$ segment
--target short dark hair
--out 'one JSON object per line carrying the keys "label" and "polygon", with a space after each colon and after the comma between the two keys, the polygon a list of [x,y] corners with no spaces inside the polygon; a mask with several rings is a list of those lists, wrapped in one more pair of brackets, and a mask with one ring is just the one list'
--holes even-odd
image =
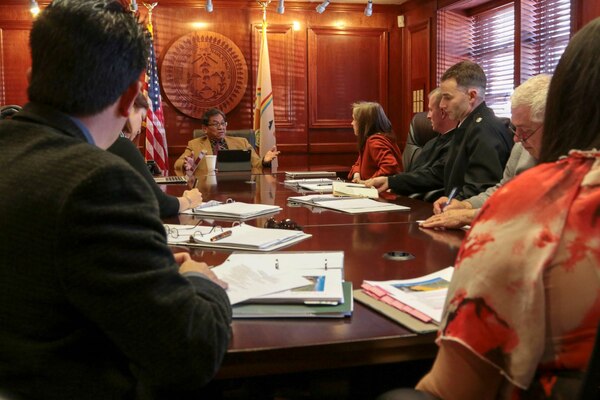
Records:
{"label": "short dark hair", "polygon": [[551,81],[546,105],[540,162],[549,162],[557,160],[560,156],[565,155],[572,149],[587,150],[600,147],[600,18],[596,18],[585,26],[571,39],[560,60]]}
{"label": "short dark hair", "polygon": [[55,0],[41,12],[33,24],[30,36],[32,64],[31,80],[28,91],[30,101],[42,103],[53,107],[67,114],[78,116],[94,115],[115,102],[129,86],[137,80],[146,66],[149,52],[149,36],[144,27],[133,14],[128,12],[119,1],[111,0]]}
{"label": "short dark hair", "polygon": [[482,68],[478,64],[468,60],[463,60],[453,65],[445,71],[441,78],[442,82],[452,78],[456,80],[458,86],[465,88],[475,87],[481,89],[480,97],[484,97],[487,81],[485,73]]}
{"label": "short dark hair", "polygon": [[357,142],[359,151],[362,151],[368,137],[374,134],[379,133],[383,134],[389,138],[394,142],[396,141],[395,135],[393,133],[391,123],[385,113],[382,106],[378,103],[374,102],[358,102],[353,104],[353,110],[352,115],[357,124],[357,128],[358,132],[357,137]]}
{"label": "short dark hair", "polygon": [[216,116],[216,115],[220,115],[222,116],[224,121],[227,121],[226,116],[224,112],[219,109],[215,108],[208,108],[203,114],[201,118],[201,122],[203,126],[208,126],[209,120],[210,118]]}

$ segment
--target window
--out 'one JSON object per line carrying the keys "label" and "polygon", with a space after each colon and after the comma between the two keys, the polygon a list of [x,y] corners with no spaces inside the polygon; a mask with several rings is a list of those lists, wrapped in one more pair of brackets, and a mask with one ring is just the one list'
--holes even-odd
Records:
{"label": "window", "polygon": [[[481,65],[487,75],[486,103],[499,116],[510,116],[509,100],[514,86],[537,74],[553,72],[570,38],[570,23],[571,17],[570,0],[521,0],[521,21],[515,21],[515,3],[510,1],[493,8],[479,6],[475,9],[467,9],[469,1],[460,1],[438,11],[437,64],[438,80],[446,69],[460,60],[469,59]],[[516,32],[520,32],[520,44],[515,43]]]}

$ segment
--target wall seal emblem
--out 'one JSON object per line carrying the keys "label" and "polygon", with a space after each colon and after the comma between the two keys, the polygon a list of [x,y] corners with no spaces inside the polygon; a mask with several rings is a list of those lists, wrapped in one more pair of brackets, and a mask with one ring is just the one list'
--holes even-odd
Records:
{"label": "wall seal emblem", "polygon": [[216,107],[226,113],[239,104],[246,90],[248,79],[248,68],[242,52],[230,39],[218,33],[206,31],[200,31],[187,34],[176,40],[167,50],[161,66],[161,80],[166,97],[172,105],[185,115],[199,119],[207,108]]}

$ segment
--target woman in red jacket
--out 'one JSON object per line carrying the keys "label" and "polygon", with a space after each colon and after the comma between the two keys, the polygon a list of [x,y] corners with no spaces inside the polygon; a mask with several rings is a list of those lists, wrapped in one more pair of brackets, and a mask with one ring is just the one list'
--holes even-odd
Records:
{"label": "woman in red jacket", "polygon": [[353,117],[352,126],[357,137],[358,153],[358,158],[352,167],[348,176],[353,182],[360,182],[375,177],[393,175],[403,171],[401,152],[396,143],[396,139],[393,133],[391,124],[380,104],[373,102],[360,102],[353,104]]}

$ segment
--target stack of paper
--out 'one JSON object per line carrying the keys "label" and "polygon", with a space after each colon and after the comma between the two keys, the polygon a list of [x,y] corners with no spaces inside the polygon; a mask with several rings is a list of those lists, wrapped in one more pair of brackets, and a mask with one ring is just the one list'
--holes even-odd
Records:
{"label": "stack of paper", "polygon": [[[216,275],[230,284],[227,292],[233,305],[234,318],[281,317],[342,317],[350,315],[352,311],[352,296],[351,283],[343,283],[343,252],[278,252],[267,254],[233,253],[223,264],[213,269]],[[290,287],[282,288],[281,282],[286,282]],[[274,282],[273,286],[268,284]]]}
{"label": "stack of paper", "polygon": [[286,179],[312,178],[325,177],[336,177],[336,173],[328,171],[297,171],[293,172],[289,171],[285,171]]}
{"label": "stack of paper", "polygon": [[350,183],[339,181],[335,181],[332,186],[334,196],[344,196],[364,198],[371,198],[375,199],[379,198],[378,190],[374,187],[368,188],[364,184]]}
{"label": "stack of paper", "polygon": [[389,211],[409,211],[411,207],[402,206],[391,203],[381,202],[366,198],[342,197],[324,194],[316,194],[314,195],[296,196],[288,197],[288,202],[295,203],[305,204],[334,210],[352,214]]}
{"label": "stack of paper", "polygon": [[410,328],[418,332],[434,331],[441,320],[449,284],[454,270],[452,266],[439,271],[419,278],[404,280],[378,281],[363,281],[361,292],[355,294],[356,299]]}
{"label": "stack of paper", "polygon": [[276,229],[258,228],[250,225],[244,224],[237,225],[229,228],[217,228],[210,226],[178,225],[172,225],[166,224],[165,227],[167,234],[168,244],[175,245],[182,245],[196,247],[217,248],[268,252],[282,248],[306,239],[312,236],[301,231]]}
{"label": "stack of paper", "polygon": [[277,213],[282,210],[280,206],[261,204],[252,204],[241,202],[230,202],[226,203],[212,202],[206,202],[195,208],[183,211],[182,214],[191,214],[202,217],[214,219],[244,221],[265,215]]}
{"label": "stack of paper", "polygon": [[305,190],[310,191],[322,193],[331,193],[333,189],[333,180],[326,178],[316,178],[312,179],[301,179],[285,180],[284,183],[285,186],[296,188],[300,188]]}

